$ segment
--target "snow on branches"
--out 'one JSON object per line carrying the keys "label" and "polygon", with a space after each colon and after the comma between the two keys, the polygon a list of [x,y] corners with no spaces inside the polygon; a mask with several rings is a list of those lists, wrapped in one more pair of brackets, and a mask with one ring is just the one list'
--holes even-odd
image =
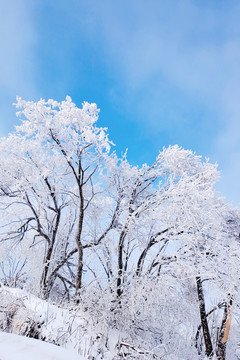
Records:
{"label": "snow on branches", "polygon": [[[94,345],[96,359],[108,356],[112,359],[156,358],[177,359],[177,353],[183,352],[179,359],[195,358],[193,354],[226,357],[226,334],[225,329],[229,321],[230,308],[238,301],[238,286],[235,280],[239,278],[237,262],[239,254],[239,212],[228,205],[216,194],[215,185],[219,177],[217,166],[197,155],[176,145],[163,148],[151,165],[133,166],[127,161],[127,152],[120,158],[114,153],[106,128],[98,127],[97,122],[99,114],[96,104],[84,103],[79,109],[68,96],[65,101],[57,102],[53,100],[27,101],[17,98],[18,115],[21,122],[9,136],[0,140],[0,209],[1,213],[0,232],[1,257],[0,262],[0,277],[6,286],[15,286],[33,292],[44,300],[59,301],[68,306],[81,308],[83,318],[88,317],[88,324],[81,334],[88,332],[88,353],[80,347],[83,355],[90,355],[90,347]],[[26,310],[16,312],[28,318]],[[210,306],[213,298],[216,304]]]}

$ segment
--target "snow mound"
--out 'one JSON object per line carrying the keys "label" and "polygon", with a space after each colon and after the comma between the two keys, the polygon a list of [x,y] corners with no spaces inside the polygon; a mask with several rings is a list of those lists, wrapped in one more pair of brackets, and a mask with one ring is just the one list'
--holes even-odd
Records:
{"label": "snow mound", "polygon": [[85,360],[82,356],[78,355],[73,352],[64,349],[58,346],[38,340],[22,336],[0,332],[0,360],[16,360],[14,359],[23,360],[67,360]]}

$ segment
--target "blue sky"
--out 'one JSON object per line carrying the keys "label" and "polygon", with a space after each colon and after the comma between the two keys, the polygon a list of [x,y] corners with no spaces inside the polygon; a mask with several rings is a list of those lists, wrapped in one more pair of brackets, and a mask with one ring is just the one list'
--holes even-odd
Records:
{"label": "blue sky", "polygon": [[176,144],[192,150],[214,162],[218,162],[222,177],[219,188],[225,197],[236,205],[240,205],[240,102],[239,98],[240,90],[240,1],[204,0],[100,0],[64,0],[24,0],[6,1],[0,0],[1,57],[0,62],[0,136],[6,136],[16,122],[15,110],[12,105],[17,94],[28,100],[37,100],[41,98],[62,100],[68,95],[80,106],[83,101],[96,102],[101,111],[100,116],[100,126],[108,126],[110,137],[116,145],[116,149],[119,154],[127,148],[129,161],[134,164],[153,161],[158,152],[164,146]]}

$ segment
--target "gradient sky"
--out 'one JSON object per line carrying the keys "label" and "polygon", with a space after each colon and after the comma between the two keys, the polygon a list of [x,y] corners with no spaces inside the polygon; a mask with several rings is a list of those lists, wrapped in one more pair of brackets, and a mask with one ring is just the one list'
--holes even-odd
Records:
{"label": "gradient sky", "polygon": [[211,162],[217,162],[222,173],[222,178],[218,187],[224,197],[235,205],[240,205],[240,98],[240,1],[206,0],[83,0],[20,0],[8,1],[0,0],[0,44],[1,48],[0,67],[0,135],[5,137],[17,122],[13,105],[17,94],[27,100],[37,100],[41,98],[63,100],[68,94],[79,107],[83,101],[96,102],[100,110],[100,125],[108,127],[110,137],[116,145],[116,150],[119,154],[128,148],[128,159],[132,164],[151,163],[163,146],[176,144],[209,158]]}

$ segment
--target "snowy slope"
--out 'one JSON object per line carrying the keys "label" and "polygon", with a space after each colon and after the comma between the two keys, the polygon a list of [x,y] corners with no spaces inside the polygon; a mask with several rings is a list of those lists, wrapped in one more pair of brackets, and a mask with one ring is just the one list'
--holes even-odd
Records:
{"label": "snowy slope", "polygon": [[0,332],[0,360],[50,360],[85,360],[82,356],[78,355],[74,352],[68,351],[58,346],[41,341],[26,337],[22,336],[16,335]]}

